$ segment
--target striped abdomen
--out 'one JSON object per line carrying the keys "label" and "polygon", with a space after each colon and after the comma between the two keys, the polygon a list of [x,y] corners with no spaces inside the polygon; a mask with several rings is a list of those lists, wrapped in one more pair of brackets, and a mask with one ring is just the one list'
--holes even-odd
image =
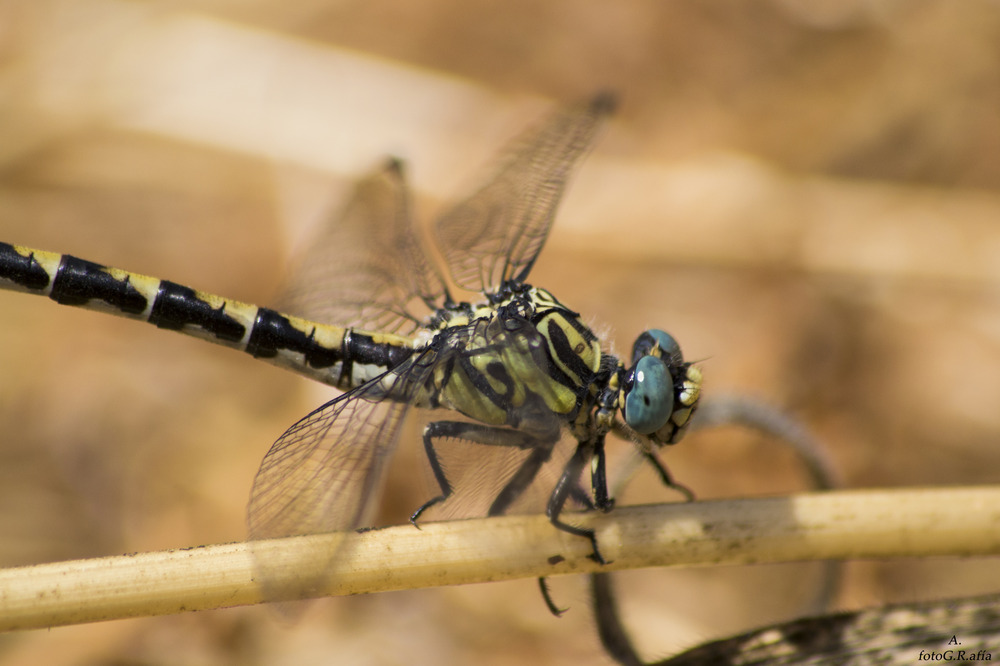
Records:
{"label": "striped abdomen", "polygon": [[4,288],[44,295],[62,304],[82,307],[140,320],[237,349],[331,385],[344,389],[360,384],[386,369],[400,364],[412,354],[414,341],[410,338],[320,324],[192,289],[172,282],[104,266],[71,256],[0,243],[0,283]]}

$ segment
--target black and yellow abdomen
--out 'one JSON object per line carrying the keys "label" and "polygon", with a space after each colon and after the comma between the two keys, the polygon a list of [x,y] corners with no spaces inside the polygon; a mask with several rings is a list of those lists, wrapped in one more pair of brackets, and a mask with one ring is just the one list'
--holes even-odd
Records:
{"label": "black and yellow abdomen", "polygon": [[406,337],[318,323],[187,287],[173,282],[102,265],[69,255],[0,243],[0,282],[9,289],[44,295],[61,304],[101,311],[149,323],[236,349],[342,389],[353,388],[404,362],[414,352],[415,340]]}

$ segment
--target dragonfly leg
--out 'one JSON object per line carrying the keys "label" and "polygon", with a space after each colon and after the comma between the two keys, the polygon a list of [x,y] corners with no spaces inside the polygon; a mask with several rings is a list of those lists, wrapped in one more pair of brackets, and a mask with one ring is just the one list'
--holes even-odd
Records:
{"label": "dragonfly leg", "polygon": [[606,459],[603,436],[596,441],[592,457],[593,462],[592,471],[592,487],[594,494],[594,502],[595,508],[602,512],[609,512],[614,506],[614,499],[609,496],[606,469]]}
{"label": "dragonfly leg", "polygon": [[586,510],[594,510],[597,508],[593,500],[588,492],[581,484],[578,483],[573,485],[570,491],[570,498],[582,506]]}
{"label": "dragonfly leg", "polygon": [[549,445],[541,444],[537,445],[515,474],[497,496],[489,510],[488,515],[493,516],[502,515],[533,481],[542,465],[550,459],[554,442]]}
{"label": "dragonfly leg", "polygon": [[568,498],[574,494],[574,487],[579,488],[578,480],[581,472],[588,461],[593,455],[594,445],[588,442],[580,442],[575,452],[564,468],[561,476],[549,498],[546,513],[551,523],[557,528],[568,533],[588,539],[592,547],[591,559],[601,564],[608,563],[601,554],[598,545],[595,533],[592,529],[578,527],[562,521],[559,517]]}
{"label": "dragonfly leg", "polygon": [[538,580],[539,588],[549,612],[556,617],[560,617],[569,608],[561,608],[557,606],[551,596],[546,577],[541,577],[536,580]]}
{"label": "dragonfly leg", "polygon": [[555,440],[549,443],[532,432],[476,423],[455,421],[438,421],[427,424],[423,436],[424,448],[433,473],[442,493],[424,503],[411,515],[410,522],[416,525],[419,518],[427,509],[446,500],[453,493],[432,441],[440,438],[453,438],[486,445],[513,447],[523,449],[532,449],[532,453],[491,506],[489,515],[497,515],[507,508],[533,480],[539,468],[550,456]]}
{"label": "dragonfly leg", "polygon": [[684,495],[685,501],[689,502],[694,501],[695,497],[693,492],[688,487],[676,482],[673,478],[669,471],[659,458],[653,451],[645,452],[645,456],[657,471],[664,485]]}

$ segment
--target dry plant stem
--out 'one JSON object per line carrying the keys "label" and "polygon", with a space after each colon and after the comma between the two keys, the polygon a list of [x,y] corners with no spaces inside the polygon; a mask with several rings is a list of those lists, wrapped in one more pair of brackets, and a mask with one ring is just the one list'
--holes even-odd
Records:
{"label": "dry plant stem", "polygon": [[[24,629],[251,604],[262,601],[254,576],[254,551],[267,558],[273,589],[295,589],[300,580],[329,573],[323,594],[338,595],[655,566],[690,566],[858,558],[1000,555],[1000,486],[816,493],[763,499],[622,507],[607,515],[589,514],[572,515],[573,523],[594,528],[604,553],[611,563],[602,567],[591,560],[588,541],[555,530],[543,516],[518,516],[428,524],[418,530],[409,525],[359,533],[299,537],[30,566],[0,571],[0,630]],[[339,557],[330,559],[340,543]]]}

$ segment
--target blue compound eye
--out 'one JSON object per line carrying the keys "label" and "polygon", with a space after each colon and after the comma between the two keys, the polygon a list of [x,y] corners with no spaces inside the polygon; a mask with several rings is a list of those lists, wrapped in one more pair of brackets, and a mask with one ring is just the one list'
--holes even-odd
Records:
{"label": "blue compound eye", "polygon": [[663,358],[678,364],[683,360],[679,344],[671,335],[659,329],[649,329],[640,335],[633,347],[632,362],[636,363],[639,359],[650,354],[655,346],[659,346]]}
{"label": "blue compound eye", "polygon": [[681,356],[680,346],[674,337],[664,331],[657,329],[650,329],[648,332],[657,342],[663,353],[663,356],[667,358],[673,358]]}
{"label": "blue compound eye", "polygon": [[655,433],[665,425],[672,414],[674,406],[674,393],[673,380],[665,364],[661,359],[651,356],[646,356],[638,360],[630,374],[630,381],[626,386],[623,413],[626,423],[639,434],[648,435]]}

